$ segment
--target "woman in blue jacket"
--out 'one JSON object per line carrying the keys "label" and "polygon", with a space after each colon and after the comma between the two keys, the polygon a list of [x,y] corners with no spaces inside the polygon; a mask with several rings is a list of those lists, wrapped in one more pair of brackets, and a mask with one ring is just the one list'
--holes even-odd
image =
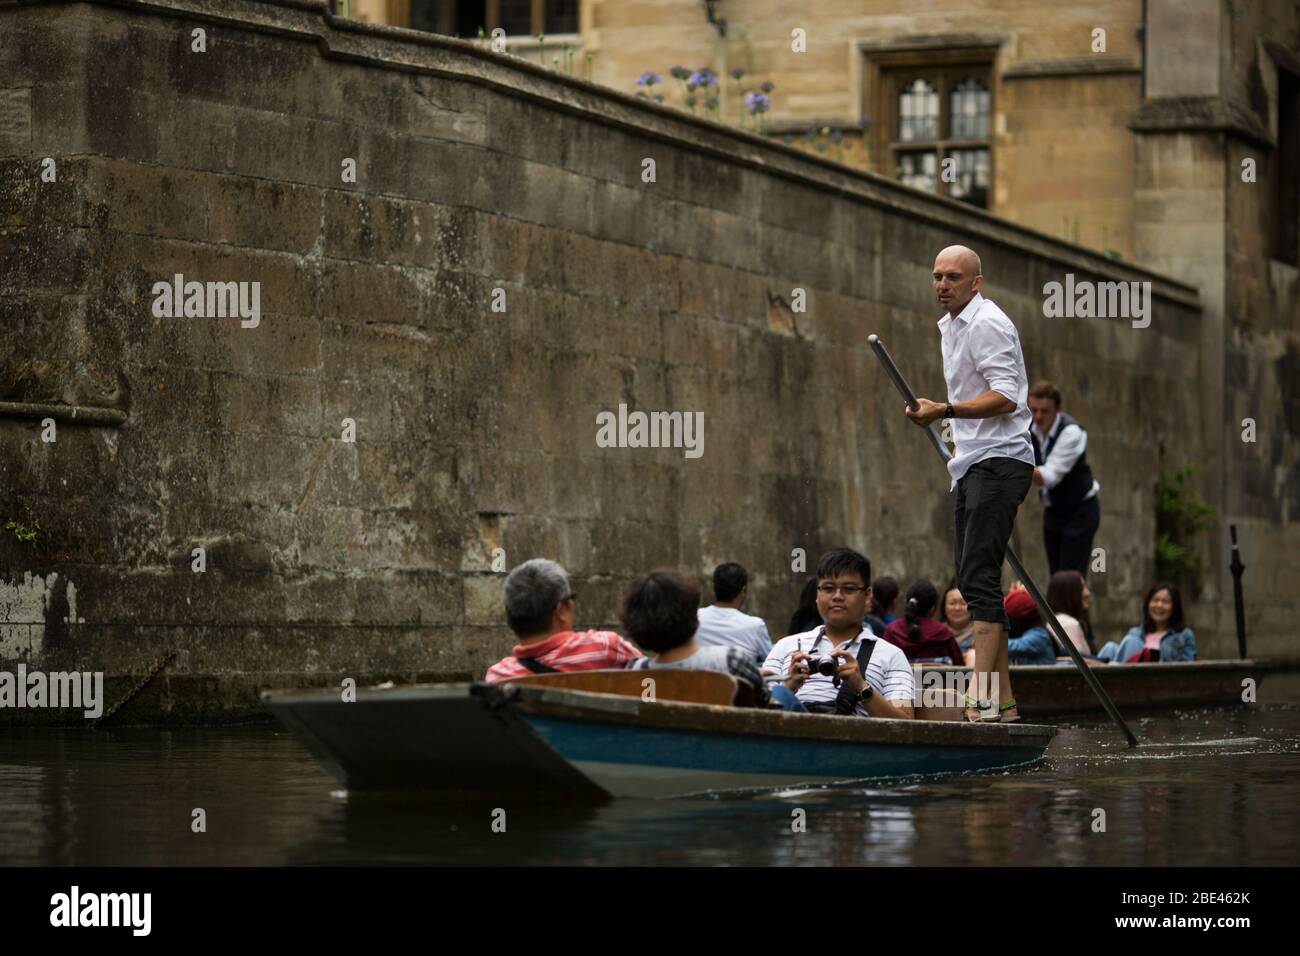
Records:
{"label": "woman in blue jacket", "polygon": [[1055,643],[1044,626],[1038,609],[1031,595],[1022,587],[1013,587],[1003,601],[1010,623],[1008,649],[1008,663],[1017,665],[1055,664],[1057,655]]}
{"label": "woman in blue jacket", "polygon": [[1131,628],[1120,642],[1108,642],[1098,654],[1101,659],[1117,663],[1134,662],[1196,661],[1197,650],[1193,630],[1185,626],[1180,592],[1174,585],[1162,582],[1156,584],[1147,594],[1144,605],[1143,622],[1141,626]]}

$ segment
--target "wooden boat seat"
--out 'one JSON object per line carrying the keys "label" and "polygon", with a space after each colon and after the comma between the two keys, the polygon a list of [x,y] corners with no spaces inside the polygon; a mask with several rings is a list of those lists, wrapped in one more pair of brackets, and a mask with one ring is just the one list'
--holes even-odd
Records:
{"label": "wooden boat seat", "polygon": [[[956,690],[944,689],[937,691],[943,698],[942,704],[938,706],[914,706],[914,718],[918,720],[964,722],[965,718],[961,697]],[[928,690],[923,692],[928,697],[932,698],[936,694],[936,690]]]}
{"label": "wooden boat seat", "polygon": [[[733,676],[719,672],[687,670],[616,670],[610,669],[527,675],[502,682],[543,686],[656,700],[721,705],[754,706],[752,689],[736,680]],[[643,683],[647,679],[654,680],[652,697],[651,686]]]}
{"label": "wooden boat seat", "polygon": [[[518,683],[641,698],[647,695],[649,687],[642,682],[648,677],[655,681],[652,699],[657,700],[743,707],[755,707],[754,693],[750,686],[727,674],[709,671],[669,670],[615,670],[611,669],[529,675],[511,679],[504,683]],[[964,714],[959,695],[954,691],[943,691],[947,698],[942,706],[916,707],[913,712],[916,720],[964,722]]]}

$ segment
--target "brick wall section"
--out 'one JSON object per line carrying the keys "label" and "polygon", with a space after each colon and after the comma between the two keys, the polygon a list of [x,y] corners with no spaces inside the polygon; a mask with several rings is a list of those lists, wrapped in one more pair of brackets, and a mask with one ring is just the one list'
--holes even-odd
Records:
{"label": "brick wall section", "polygon": [[[31,509],[42,529],[35,546],[3,536],[4,582],[30,574],[49,585],[44,620],[4,621],[13,655],[36,665],[140,675],[167,649],[178,653],[166,679],[208,694],[198,711],[246,705],[249,690],[280,679],[475,674],[512,643],[498,615],[501,576],[489,572],[492,548],[504,547],[509,563],[552,555],[573,571],[584,625],[613,622],[616,594],[636,572],[665,563],[705,574],[724,559],[750,567],[754,610],[779,635],[804,579],[790,572],[790,551],[848,544],[866,551],[880,571],[945,580],[951,573],[948,479],[875,366],[866,337],[879,332],[923,395],[943,393],[929,269],[939,247],[960,240],[983,252],[989,292],[1019,323],[1031,372],[1074,382],[1073,410],[1093,429],[1090,455],[1105,486],[1108,571],[1096,584],[1103,632],[1126,625],[1152,568],[1152,441],[1176,442],[1196,458],[1202,429],[1186,373],[1198,366],[1199,306],[1191,288],[960,206],[813,159],[793,150],[447,40],[325,19],[318,4],[164,0],[136,10],[109,3],[0,6],[0,83],[31,95],[1,142],[0,255],[0,400],[95,405],[127,413],[120,428],[60,422],[56,444],[41,443],[37,421],[0,417],[0,499],[6,516]],[[1115,320],[1044,320],[1041,286],[1069,270],[1084,278],[1153,281],[1156,319],[1146,331]],[[676,449],[597,449],[595,415],[618,406],[705,412],[705,456],[690,462]],[[151,285],[178,272],[196,280],[261,281],[262,321],[153,318]],[[1027,505],[1018,532],[1025,558],[1041,573],[1037,505]],[[58,183],[38,181],[43,156],[57,158]],[[786,307],[795,286],[809,290],[807,314]],[[190,53],[190,29],[207,29],[208,53]],[[188,570],[193,546],[207,548],[208,572]],[[340,182],[342,158],[358,159],[358,183]],[[641,183],[641,158],[657,159],[658,182]],[[490,312],[491,289],[506,289],[508,313]],[[344,417],[357,420],[356,444],[339,441]]]}

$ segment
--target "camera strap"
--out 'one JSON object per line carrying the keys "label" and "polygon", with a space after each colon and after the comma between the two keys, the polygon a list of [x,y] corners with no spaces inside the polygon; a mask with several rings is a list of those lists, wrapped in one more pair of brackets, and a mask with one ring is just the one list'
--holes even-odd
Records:
{"label": "camera strap", "polygon": [[877,643],[878,639],[874,638],[863,638],[863,644],[866,648],[866,652],[864,656],[861,652],[861,646],[858,658],[858,662],[861,673],[865,681],[867,673],[867,668]]}

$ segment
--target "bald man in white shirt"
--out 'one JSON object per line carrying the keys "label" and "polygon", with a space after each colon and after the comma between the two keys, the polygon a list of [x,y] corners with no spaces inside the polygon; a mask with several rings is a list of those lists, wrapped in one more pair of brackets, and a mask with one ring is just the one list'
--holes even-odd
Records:
{"label": "bald man in white shirt", "polygon": [[951,419],[956,451],[948,466],[955,495],[955,559],[958,587],[971,611],[976,656],[973,707],[967,710],[968,720],[1011,721],[1020,719],[1010,684],[1008,648],[1009,622],[1003,604],[1001,570],[1017,510],[1030,489],[1035,459],[1029,435],[1028,380],[1017,330],[1003,311],[981,295],[982,267],[975,251],[960,245],[944,248],[936,258],[932,275],[937,301],[948,312],[939,321],[948,398],[944,404],[918,397],[918,407],[905,412],[917,426],[925,427],[945,417]]}

